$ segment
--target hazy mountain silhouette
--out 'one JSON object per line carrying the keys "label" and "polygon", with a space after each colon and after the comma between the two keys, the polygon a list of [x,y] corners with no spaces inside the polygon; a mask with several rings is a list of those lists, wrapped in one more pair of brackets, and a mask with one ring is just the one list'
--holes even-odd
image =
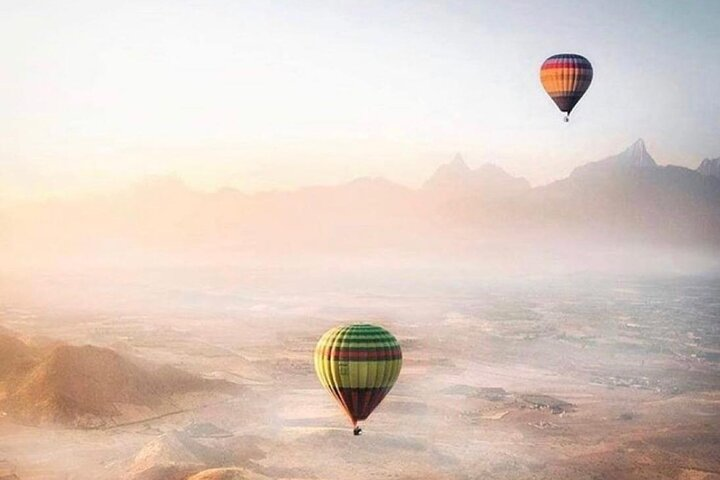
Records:
{"label": "hazy mountain silhouette", "polygon": [[532,189],[525,179],[511,176],[496,165],[486,164],[472,170],[458,154],[451,163],[440,166],[420,189],[412,189],[381,178],[361,178],[341,185],[305,187],[298,190],[247,194],[228,188],[212,193],[195,192],[176,178],[154,177],[127,191],[74,200],[51,200],[29,204],[4,212],[4,227],[0,234],[0,243],[18,259],[25,255],[67,255],[67,251],[84,253],[99,251],[115,257],[117,250],[128,246],[166,251],[258,252],[268,250],[291,252],[367,249],[438,249],[440,241],[461,239],[466,244],[492,236],[533,236],[547,240],[567,237],[568,232],[582,232],[601,241],[627,239],[653,243],[720,244],[720,179],[713,174],[719,161],[705,161],[697,171],[677,166],[658,166],[641,139],[620,153],[576,168],[567,178]]}
{"label": "hazy mountain silhouette", "polygon": [[545,217],[566,225],[589,226],[612,236],[627,234],[632,237],[661,242],[711,242],[716,243],[720,241],[720,181],[684,167],[669,165],[659,167],[646,149],[643,141],[639,140],[622,152],[606,159],[576,168],[567,178],[533,190],[532,203],[545,212]]}
{"label": "hazy mountain silhouette", "polygon": [[470,169],[458,152],[452,162],[439,167],[433,175],[423,184],[423,190],[429,191],[433,195],[439,195],[445,197],[477,197],[493,199],[511,197],[530,189],[530,184],[526,179],[512,176],[496,165],[487,163],[476,169]]}
{"label": "hazy mountain silhouette", "polygon": [[697,170],[700,173],[704,175],[716,177],[716,178],[720,179],[720,157],[712,159],[707,158],[702,161]]}
{"label": "hazy mountain silhouette", "polygon": [[651,169],[656,168],[658,165],[646,149],[643,139],[639,139],[621,153],[611,156],[599,161],[588,163],[573,170],[570,176],[574,176],[606,174],[610,172],[625,172],[634,170]]}

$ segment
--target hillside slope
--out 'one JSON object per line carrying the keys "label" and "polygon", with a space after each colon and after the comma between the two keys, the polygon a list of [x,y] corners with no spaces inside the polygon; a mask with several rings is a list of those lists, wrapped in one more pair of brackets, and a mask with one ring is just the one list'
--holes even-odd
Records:
{"label": "hillside slope", "polygon": [[18,420],[34,424],[54,423],[69,426],[88,428],[100,427],[129,422],[177,411],[183,409],[182,395],[194,392],[231,392],[236,386],[228,382],[205,379],[168,366],[154,367],[142,366],[110,349],[91,346],[60,345],[41,358],[36,357],[37,352],[16,339],[4,340],[6,344],[1,346],[11,346],[13,350],[1,348],[2,355],[11,357],[15,366],[6,376],[7,396],[0,403],[0,408]]}

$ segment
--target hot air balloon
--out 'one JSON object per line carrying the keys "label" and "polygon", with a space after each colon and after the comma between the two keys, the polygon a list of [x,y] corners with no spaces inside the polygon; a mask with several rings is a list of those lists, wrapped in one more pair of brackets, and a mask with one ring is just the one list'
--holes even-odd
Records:
{"label": "hot air balloon", "polygon": [[332,328],[321,337],[316,346],[314,356],[315,369],[320,382],[335,399],[348,416],[354,428],[353,433],[358,436],[361,432],[357,421],[365,420],[386,396],[396,382],[402,366],[402,354],[400,346],[395,337],[382,327],[368,324],[354,324]]}
{"label": "hot air balloon", "polygon": [[568,123],[570,113],[589,87],[593,76],[593,69],[591,63],[583,56],[576,54],[560,54],[549,57],[542,65],[540,71],[540,77],[543,87],[562,112],[566,113],[564,121]]}

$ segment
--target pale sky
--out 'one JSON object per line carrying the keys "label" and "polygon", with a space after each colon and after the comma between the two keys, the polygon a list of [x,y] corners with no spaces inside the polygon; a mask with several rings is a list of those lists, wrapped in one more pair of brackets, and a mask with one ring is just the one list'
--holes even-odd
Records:
{"label": "pale sky", "polygon": [[[417,187],[439,165],[460,151],[472,167],[490,161],[537,184],[567,175],[574,166],[613,154],[642,136],[657,161],[696,167],[703,157],[720,157],[720,1],[550,1],[384,2],[240,1],[62,1],[2,0],[0,12],[0,196],[44,196],[120,187],[149,174],[174,174],[203,190],[231,186],[250,191],[338,183],[362,176],[380,176]],[[567,124],[540,86],[538,70],[545,57],[562,52],[581,53],[593,63],[596,77]]]}

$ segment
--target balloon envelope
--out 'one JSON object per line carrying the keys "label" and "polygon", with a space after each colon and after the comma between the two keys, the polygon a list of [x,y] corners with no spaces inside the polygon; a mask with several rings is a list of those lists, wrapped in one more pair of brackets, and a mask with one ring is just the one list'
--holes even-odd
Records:
{"label": "balloon envelope", "polygon": [[562,112],[569,114],[589,87],[593,77],[593,69],[591,64],[585,57],[575,54],[559,54],[552,56],[545,60],[540,71],[540,77],[543,87]]}
{"label": "balloon envelope", "polygon": [[396,382],[402,366],[402,354],[400,346],[395,337],[382,327],[366,324],[354,324],[347,326],[336,327],[326,332],[317,343],[314,356],[315,369],[320,382],[337,401],[356,427],[358,420],[365,420],[385,397]]}

